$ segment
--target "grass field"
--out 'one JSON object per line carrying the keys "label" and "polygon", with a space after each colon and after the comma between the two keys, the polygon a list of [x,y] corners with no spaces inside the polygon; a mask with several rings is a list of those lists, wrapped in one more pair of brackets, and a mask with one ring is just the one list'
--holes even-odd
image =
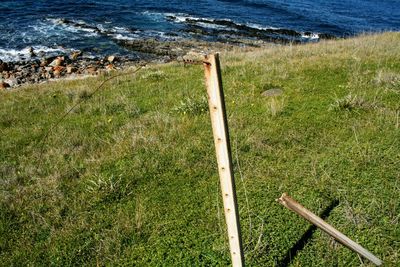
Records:
{"label": "grass field", "polygon": [[[109,76],[28,86],[22,89],[0,92],[0,266],[227,266],[230,262],[210,121],[205,96],[203,66],[195,65],[186,67],[175,63],[150,66],[133,75],[116,78],[91,98],[90,93]],[[285,191],[318,215],[336,202],[326,220],[338,229],[382,259],[386,266],[400,266],[400,33],[386,33],[376,35],[297,46],[281,46],[244,53],[224,52],[221,57],[246,261],[248,266],[357,266],[370,264],[320,231],[316,230],[296,256],[287,254],[311,225],[274,201]],[[73,104],[85,100],[50,133],[42,147],[40,142],[46,132]],[[263,97],[260,93],[272,88],[283,89],[283,96]]]}

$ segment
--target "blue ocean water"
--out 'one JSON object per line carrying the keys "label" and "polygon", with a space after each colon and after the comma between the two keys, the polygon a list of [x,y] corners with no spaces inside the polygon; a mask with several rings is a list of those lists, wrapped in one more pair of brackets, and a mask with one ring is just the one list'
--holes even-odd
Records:
{"label": "blue ocean water", "polygon": [[198,0],[194,1],[125,0],[67,0],[61,1],[39,0],[4,1],[0,1],[0,59],[8,61],[29,57],[27,46],[44,53],[55,53],[81,50],[90,55],[103,54],[132,54],[119,45],[119,41],[149,38],[164,40],[186,39],[195,38],[209,40],[228,40],[233,35],[245,36],[244,30],[251,33],[249,38],[257,39],[259,35],[251,30],[285,30],[265,34],[280,38],[297,39],[301,41],[317,41],[322,34],[343,37],[365,32],[376,32],[389,30],[400,31],[400,0],[348,0],[344,1],[300,0],[285,1],[271,0]]}

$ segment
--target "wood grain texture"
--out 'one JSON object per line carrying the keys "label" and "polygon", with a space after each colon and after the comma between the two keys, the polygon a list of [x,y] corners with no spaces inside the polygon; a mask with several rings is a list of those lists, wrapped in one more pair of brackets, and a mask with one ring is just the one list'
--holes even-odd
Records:
{"label": "wood grain texture", "polygon": [[231,257],[233,266],[244,266],[244,259],[240,226],[236,195],[235,185],[232,162],[228,126],[226,113],[219,58],[218,54],[213,55],[209,55],[204,58],[204,64],[206,83],[211,120],[215,146],[223,201],[225,218],[227,226]]}
{"label": "wood grain texture", "polygon": [[322,219],[296,201],[285,193],[277,200],[277,201],[287,208],[291,210],[304,218],[334,238],[339,242],[372,262],[378,266],[382,265],[382,261],[370,252],[367,250],[327,223]]}

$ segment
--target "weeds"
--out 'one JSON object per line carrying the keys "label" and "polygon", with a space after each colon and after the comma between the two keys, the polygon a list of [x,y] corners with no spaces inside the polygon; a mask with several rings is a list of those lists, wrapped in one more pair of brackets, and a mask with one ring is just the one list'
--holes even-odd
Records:
{"label": "weeds", "polygon": [[199,115],[207,112],[208,110],[208,103],[206,98],[204,97],[198,99],[191,97],[186,97],[185,99],[180,101],[180,104],[174,107],[173,111],[179,114],[188,115]]}
{"label": "weeds", "polygon": [[79,94],[79,99],[83,100],[87,100],[91,97],[91,93],[86,90],[82,90]]}
{"label": "weeds", "polygon": [[286,104],[285,102],[285,98],[283,97],[272,97],[267,100],[267,105],[268,111],[270,114],[270,115],[274,117],[278,115],[283,112],[284,109]]}
{"label": "weeds", "polygon": [[382,86],[388,89],[391,89],[396,90],[400,92],[400,73],[398,73],[390,71],[386,71],[380,70],[376,76],[376,77],[374,80],[374,81],[377,85]]}
{"label": "weeds", "polygon": [[121,182],[121,177],[116,178],[114,175],[109,176],[108,178],[104,177],[97,177],[97,179],[93,179],[88,181],[87,187],[87,191],[90,192],[98,192],[103,191],[101,192],[111,193],[115,191],[119,186]]}
{"label": "weeds", "polygon": [[160,81],[166,78],[166,76],[164,72],[160,70],[154,70],[156,71],[151,71],[146,73],[142,75],[141,76],[142,79],[152,81]]}
{"label": "weeds", "polygon": [[371,106],[365,99],[361,97],[356,95],[349,94],[344,97],[340,98],[336,98],[334,101],[330,106],[330,110],[340,111],[343,110],[348,111],[352,111],[358,109],[365,109]]}

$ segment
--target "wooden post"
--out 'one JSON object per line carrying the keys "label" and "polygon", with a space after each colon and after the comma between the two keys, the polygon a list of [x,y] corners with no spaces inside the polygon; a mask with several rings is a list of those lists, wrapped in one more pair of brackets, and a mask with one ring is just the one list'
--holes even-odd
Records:
{"label": "wooden post", "polygon": [[207,92],[213,133],[217,159],[224,209],[225,218],[227,226],[232,263],[233,267],[244,266],[244,256],[243,252],[240,226],[236,195],[235,185],[233,171],[229,135],[222,83],[219,58],[218,54],[205,56],[204,60],[204,64]]}
{"label": "wooden post", "polygon": [[327,223],[322,219],[307,209],[289,196],[285,192],[277,201],[281,203],[281,204],[304,218],[328,234],[347,247],[374,263],[375,265],[380,266],[382,263],[382,261],[370,252],[346,236]]}

